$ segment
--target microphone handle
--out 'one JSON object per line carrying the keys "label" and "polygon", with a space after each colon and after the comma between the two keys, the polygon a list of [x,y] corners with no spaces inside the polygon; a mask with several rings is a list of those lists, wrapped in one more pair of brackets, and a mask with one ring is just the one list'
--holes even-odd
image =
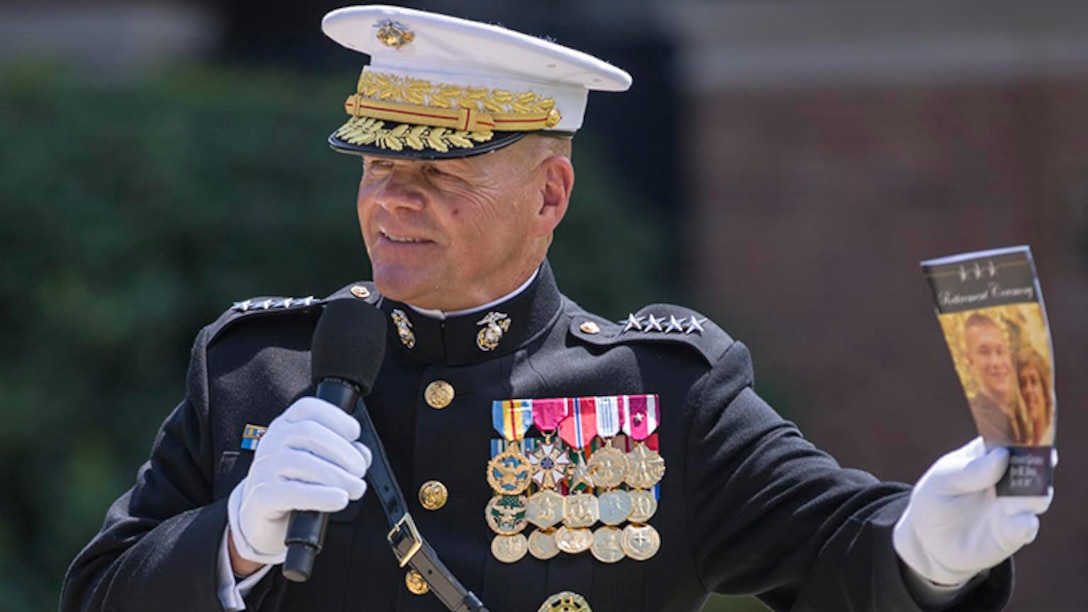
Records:
{"label": "microphone handle", "polygon": [[[328,513],[313,511],[293,511],[290,516],[285,541],[287,551],[282,570],[284,577],[294,582],[306,582],[310,576],[317,555],[322,550],[328,518]],[[315,396],[339,407],[346,412],[351,413],[359,396],[358,390],[352,385],[339,379],[331,378],[318,381]]]}

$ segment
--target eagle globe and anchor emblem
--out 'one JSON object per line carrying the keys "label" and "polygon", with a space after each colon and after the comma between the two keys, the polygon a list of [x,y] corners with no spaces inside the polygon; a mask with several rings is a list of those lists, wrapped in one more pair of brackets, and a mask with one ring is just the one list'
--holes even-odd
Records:
{"label": "eagle globe and anchor emblem", "polygon": [[477,322],[477,324],[486,326],[477,333],[477,346],[482,351],[488,352],[497,348],[505,332],[509,331],[511,320],[507,314],[493,311],[488,313],[484,318]]}

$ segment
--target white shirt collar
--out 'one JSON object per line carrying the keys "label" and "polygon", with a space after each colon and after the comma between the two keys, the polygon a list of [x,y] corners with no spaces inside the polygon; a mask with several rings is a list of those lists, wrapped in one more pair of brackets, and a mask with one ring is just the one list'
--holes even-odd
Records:
{"label": "white shirt collar", "polygon": [[413,306],[409,304],[408,306],[421,315],[434,319],[443,320],[447,318],[479,312],[490,308],[515,297],[528,288],[537,277],[539,273],[539,266],[530,277],[521,285],[513,291],[497,299],[479,306],[461,310],[453,311],[447,311],[424,309]]}

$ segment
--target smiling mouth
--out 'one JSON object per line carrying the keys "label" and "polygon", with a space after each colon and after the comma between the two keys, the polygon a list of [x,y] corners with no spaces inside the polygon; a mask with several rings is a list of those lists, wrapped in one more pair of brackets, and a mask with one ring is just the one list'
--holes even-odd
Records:
{"label": "smiling mouth", "polygon": [[384,231],[380,231],[380,234],[383,239],[400,244],[414,244],[428,242],[428,240],[419,239],[415,238],[398,236],[389,234]]}

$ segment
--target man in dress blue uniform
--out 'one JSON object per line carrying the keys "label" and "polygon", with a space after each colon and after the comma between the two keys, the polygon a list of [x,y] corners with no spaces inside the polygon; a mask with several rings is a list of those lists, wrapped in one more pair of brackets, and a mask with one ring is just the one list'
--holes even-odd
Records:
{"label": "man in dress blue uniform", "polygon": [[[165,422],[134,486],[111,506],[102,530],[72,564],[63,587],[62,610],[472,610],[480,599],[491,610],[698,610],[711,593],[753,594],[777,610],[998,610],[1011,597],[1011,554],[1034,539],[1050,498],[996,498],[993,487],[1007,465],[1007,451],[974,441],[938,460],[913,489],[838,466],[756,396],[748,349],[698,313],[673,305],[648,305],[618,324],[585,311],[560,293],[545,257],[552,234],[565,214],[575,178],[569,154],[590,90],[623,91],[630,75],[591,56],[502,28],[405,9],[366,5],[328,14],[323,29],[334,41],[372,57],[345,105],[350,120],[329,138],[334,149],[363,156],[357,211],[375,282],[353,284],[325,299],[256,298],[239,303],[200,333],[193,350],[187,395]],[[366,404],[384,445],[360,443],[360,418],[312,396],[310,342],[321,311],[342,300],[371,303],[388,320],[388,349]],[[282,576],[288,515],[296,509],[334,513],[310,581],[291,583]],[[387,465],[409,498],[405,508],[389,515],[390,487],[365,485]]]}

